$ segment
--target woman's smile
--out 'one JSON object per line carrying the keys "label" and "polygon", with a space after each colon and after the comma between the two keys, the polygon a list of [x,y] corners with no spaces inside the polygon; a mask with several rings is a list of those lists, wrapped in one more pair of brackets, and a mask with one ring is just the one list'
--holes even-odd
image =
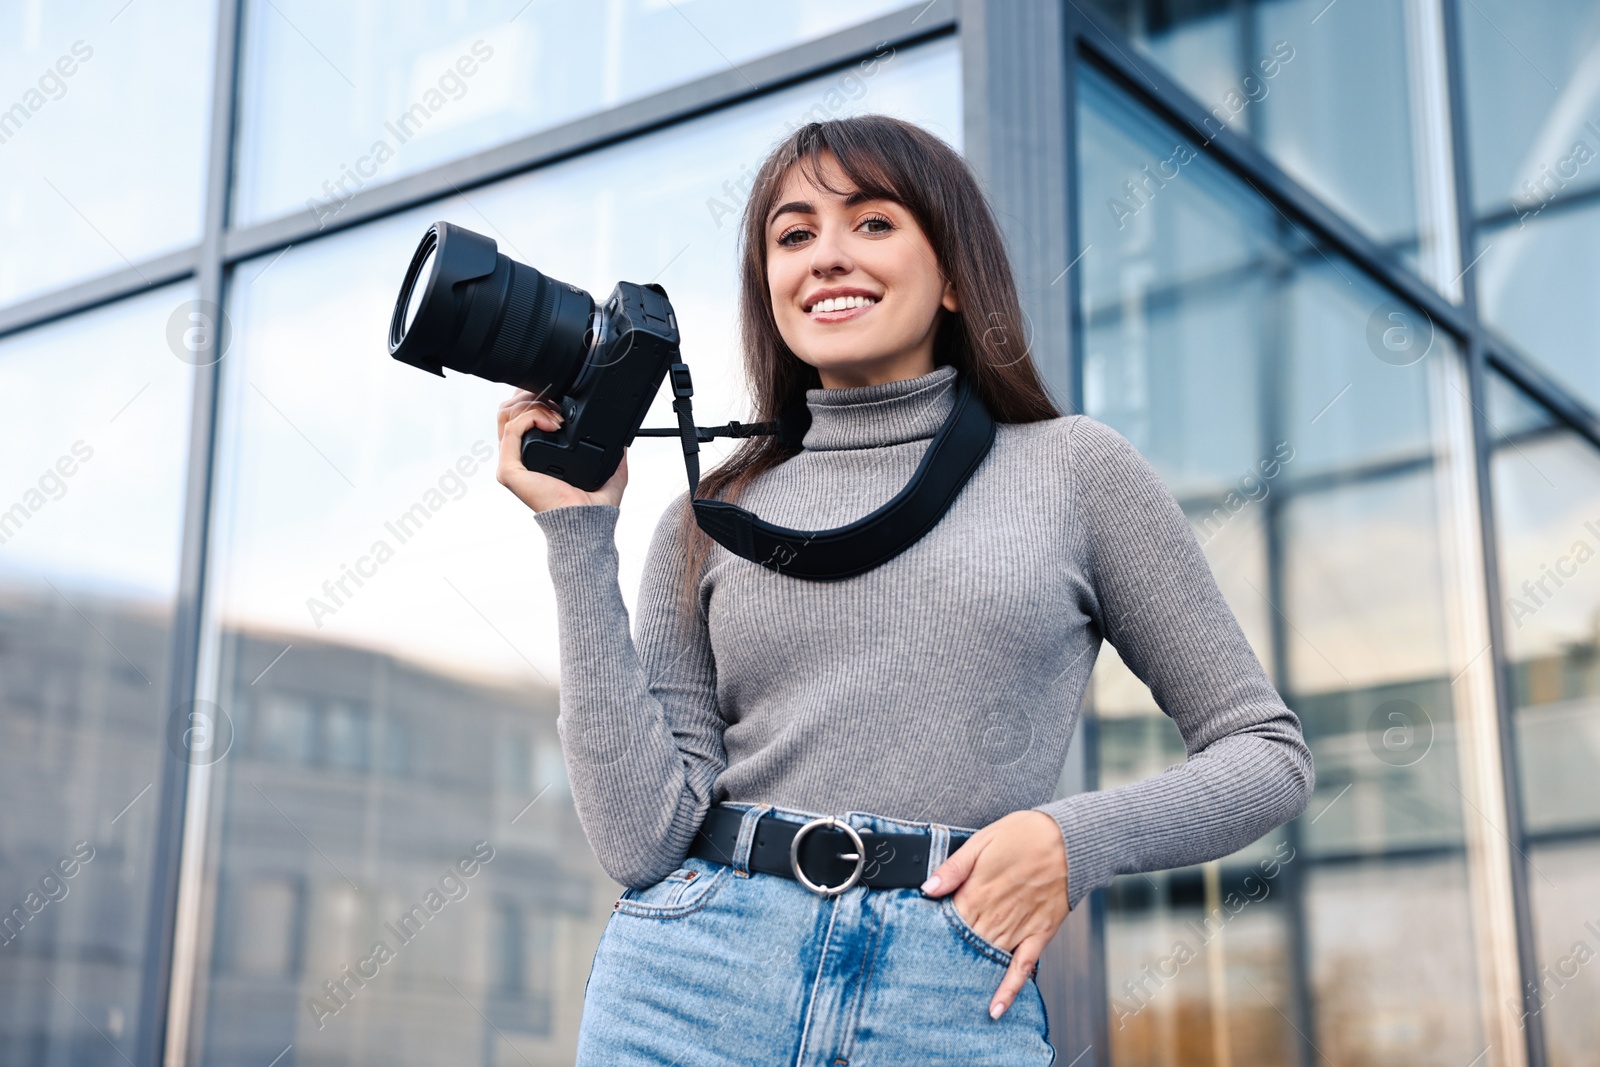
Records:
{"label": "woman's smile", "polygon": [[821,289],[808,297],[803,306],[812,322],[823,324],[840,323],[860,318],[881,302],[882,297],[855,289]]}

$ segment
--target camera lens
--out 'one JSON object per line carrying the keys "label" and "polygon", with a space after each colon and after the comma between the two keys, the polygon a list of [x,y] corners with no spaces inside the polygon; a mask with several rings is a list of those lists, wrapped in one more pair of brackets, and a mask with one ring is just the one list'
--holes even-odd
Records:
{"label": "camera lens", "polygon": [[499,253],[494,240],[460,226],[440,221],[429,228],[413,255],[392,314],[388,347],[393,358],[436,374],[447,368],[551,396],[561,396],[579,375],[594,339],[591,328],[596,306],[588,293]]}

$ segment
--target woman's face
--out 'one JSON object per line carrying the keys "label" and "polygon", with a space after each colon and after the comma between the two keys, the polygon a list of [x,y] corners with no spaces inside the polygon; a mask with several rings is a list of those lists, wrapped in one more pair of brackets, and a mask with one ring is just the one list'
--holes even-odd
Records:
{"label": "woman's face", "polygon": [[802,361],[817,368],[824,388],[866,385],[915,377],[933,371],[933,342],[941,308],[954,313],[959,307],[954,288],[944,279],[932,247],[909,209],[894,201],[865,199],[844,175],[831,151],[819,157],[826,182],[847,192],[836,194],[814,186],[795,165],[787,173],[766,224],[765,257],[774,317],[783,340]]}

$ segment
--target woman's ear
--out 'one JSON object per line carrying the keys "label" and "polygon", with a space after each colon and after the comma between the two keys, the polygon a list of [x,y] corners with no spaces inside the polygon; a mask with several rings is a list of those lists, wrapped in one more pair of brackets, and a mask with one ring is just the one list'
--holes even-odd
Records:
{"label": "woman's ear", "polygon": [[952,282],[946,281],[941,299],[941,306],[951,313],[960,312],[959,300]]}

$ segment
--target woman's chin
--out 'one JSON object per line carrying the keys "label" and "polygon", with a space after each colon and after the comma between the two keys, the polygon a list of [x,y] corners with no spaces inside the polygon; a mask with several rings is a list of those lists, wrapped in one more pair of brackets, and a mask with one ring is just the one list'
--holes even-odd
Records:
{"label": "woman's chin", "polygon": [[889,354],[879,358],[862,358],[857,350],[846,353],[812,354],[801,357],[803,361],[817,369],[825,387],[849,387],[908,377],[902,361]]}

